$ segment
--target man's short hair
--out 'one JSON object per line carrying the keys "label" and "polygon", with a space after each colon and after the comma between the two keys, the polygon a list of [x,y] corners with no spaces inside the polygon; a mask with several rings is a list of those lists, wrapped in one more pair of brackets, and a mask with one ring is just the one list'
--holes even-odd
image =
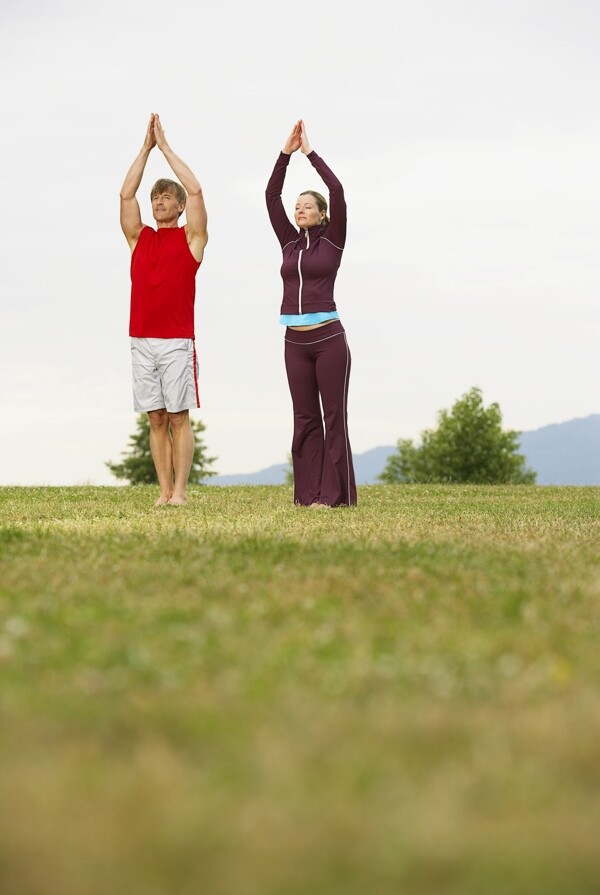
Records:
{"label": "man's short hair", "polygon": [[152,188],[150,196],[151,200],[156,196],[166,192],[173,193],[179,203],[185,206],[187,197],[185,190],[180,184],[172,180],[163,178],[156,181]]}

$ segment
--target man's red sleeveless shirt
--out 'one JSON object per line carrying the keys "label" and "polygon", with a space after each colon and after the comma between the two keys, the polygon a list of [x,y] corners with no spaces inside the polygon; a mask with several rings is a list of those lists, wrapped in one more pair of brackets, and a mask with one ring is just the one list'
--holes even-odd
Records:
{"label": "man's red sleeveless shirt", "polygon": [[160,228],[156,230],[147,226],[142,229],[131,259],[131,278],[132,284],[129,334],[134,337],[147,338],[194,338],[195,277],[200,264],[192,255],[187,242],[185,228]]}

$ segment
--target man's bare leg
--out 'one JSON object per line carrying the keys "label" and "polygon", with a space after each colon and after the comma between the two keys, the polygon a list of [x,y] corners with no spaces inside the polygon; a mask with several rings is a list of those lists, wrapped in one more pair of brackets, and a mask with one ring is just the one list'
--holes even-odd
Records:
{"label": "man's bare leg", "polygon": [[170,413],[169,416],[172,434],[173,465],[175,474],[175,480],[171,498],[167,501],[171,505],[180,505],[186,503],[186,488],[192,464],[195,444],[189,416],[189,409],[178,413]]}
{"label": "man's bare leg", "polygon": [[169,413],[164,409],[149,412],[150,428],[150,448],[160,487],[160,495],[155,505],[162,505],[168,503],[173,493],[173,456],[171,436],[169,430]]}

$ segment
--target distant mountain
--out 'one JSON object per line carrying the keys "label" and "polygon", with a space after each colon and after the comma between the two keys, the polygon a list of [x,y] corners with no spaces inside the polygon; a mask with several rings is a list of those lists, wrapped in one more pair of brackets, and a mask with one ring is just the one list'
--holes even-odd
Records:
{"label": "distant mountain", "polygon": [[[521,452],[525,455],[528,467],[537,472],[537,484],[576,485],[600,485],[600,414],[594,414],[587,417],[549,425],[536,430],[521,433],[519,443]],[[353,458],[357,484],[378,484],[378,476],[384,469],[388,456],[397,449],[394,445],[373,448],[361,454],[354,454]],[[253,473],[216,476],[206,481],[206,484],[221,486],[246,484],[251,485],[279,485],[285,482],[287,464],[277,464]]]}
{"label": "distant mountain", "polygon": [[217,475],[205,480],[205,484],[210,485],[226,486],[233,485],[279,485],[284,483],[287,468],[287,464],[277,464],[252,473],[240,474]]}
{"label": "distant mountain", "polygon": [[387,458],[396,451],[396,444],[391,446],[377,447],[369,450],[361,454],[353,455],[353,460],[355,473],[356,483],[360,485],[365,484],[371,484],[380,483],[377,478],[386,466]]}
{"label": "distant mountain", "polygon": [[575,485],[600,485],[600,414],[594,414],[587,417],[549,425],[536,430],[520,433],[520,450],[527,457],[527,466],[537,472],[537,484]]}
{"label": "distant mountain", "polygon": [[[277,464],[252,473],[242,474],[218,475],[206,480],[206,484],[223,486],[230,485],[278,485],[284,483],[288,464]],[[384,469],[388,456],[395,450],[395,446],[387,446],[374,448],[361,454],[353,454],[353,460],[357,484],[373,484],[377,482],[377,477]]]}

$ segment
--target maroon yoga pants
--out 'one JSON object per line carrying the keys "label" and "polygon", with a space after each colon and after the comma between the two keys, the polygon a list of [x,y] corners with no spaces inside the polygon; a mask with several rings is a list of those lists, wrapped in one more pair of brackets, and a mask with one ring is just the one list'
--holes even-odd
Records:
{"label": "maroon yoga pants", "polygon": [[292,458],[294,477],[294,503],[304,505],[319,503],[335,506],[356,504],[357,498],[347,421],[347,403],[351,358],[343,326],[337,320],[325,326],[306,331],[299,331],[287,328],[285,336],[285,362],[294,411],[294,432],[292,446]]}

